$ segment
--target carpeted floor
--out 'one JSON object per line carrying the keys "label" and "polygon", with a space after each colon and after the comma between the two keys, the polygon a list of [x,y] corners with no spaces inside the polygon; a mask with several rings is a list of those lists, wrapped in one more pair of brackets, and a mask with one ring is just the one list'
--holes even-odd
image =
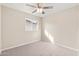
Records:
{"label": "carpeted floor", "polygon": [[26,45],[19,47],[11,49],[4,51],[3,51],[1,56],[75,56],[77,53],[74,51],[64,48],[57,46],[51,43],[39,41],[39,42],[34,43]]}

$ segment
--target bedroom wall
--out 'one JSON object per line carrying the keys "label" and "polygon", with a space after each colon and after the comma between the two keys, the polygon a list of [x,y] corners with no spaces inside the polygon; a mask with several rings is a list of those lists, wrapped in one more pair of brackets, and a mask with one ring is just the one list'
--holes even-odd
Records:
{"label": "bedroom wall", "polygon": [[0,54],[1,52],[1,4],[0,6]]}
{"label": "bedroom wall", "polygon": [[[13,9],[3,6],[2,7],[2,50],[3,50],[15,47],[22,45],[31,43],[41,40],[41,31],[40,33],[41,29],[40,18],[26,13],[24,12],[23,12]],[[26,31],[25,30],[25,17],[32,18],[30,19],[37,20],[39,23],[39,29],[36,31],[28,31],[30,32]]]}
{"label": "bedroom wall", "polygon": [[43,41],[48,41],[44,39],[48,36],[46,36],[46,32],[50,34],[49,35],[53,36],[52,37],[52,41],[53,39],[52,43],[61,45],[67,47],[71,48],[78,51],[79,49],[79,6],[77,6],[70,8],[56,13],[52,13],[52,14],[44,18],[43,19],[43,28],[44,26],[43,34],[44,34],[42,38]]}
{"label": "bedroom wall", "polygon": [[[78,13],[77,11],[78,16],[77,19],[78,17],[78,27],[77,38],[78,39],[77,42],[76,46],[79,50],[79,6],[78,9]],[[78,51],[78,55],[79,57],[79,53]]]}

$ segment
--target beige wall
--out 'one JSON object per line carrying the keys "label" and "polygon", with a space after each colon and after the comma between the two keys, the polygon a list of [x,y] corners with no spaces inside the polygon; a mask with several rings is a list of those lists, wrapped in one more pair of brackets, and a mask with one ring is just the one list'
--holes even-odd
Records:
{"label": "beige wall", "polygon": [[[45,30],[51,35],[52,35],[53,38],[55,43],[62,44],[60,45],[65,45],[65,46],[77,49],[79,49],[79,37],[78,39],[79,35],[79,32],[78,34],[79,28],[79,6],[77,6],[66,10],[55,13],[52,14],[47,17],[46,16],[43,20],[44,26],[43,24],[44,30],[45,31]],[[41,38],[44,40],[45,37]],[[45,36],[45,32],[44,34],[43,36]]]}
{"label": "beige wall", "polygon": [[1,51],[1,4],[0,6],[0,53]]}
{"label": "beige wall", "polygon": [[2,28],[3,26],[2,30],[3,28],[2,35],[2,48],[3,50],[9,48],[21,45],[22,44],[27,44],[32,42],[39,41],[41,38],[41,34],[40,30],[41,32],[41,27],[40,26],[42,25],[39,24],[39,30],[37,31],[31,32],[33,31],[29,32],[25,32],[25,17],[32,18],[30,19],[38,20],[40,23],[40,18],[35,16],[33,16],[29,14],[16,10],[6,7],[3,6],[2,9]]}

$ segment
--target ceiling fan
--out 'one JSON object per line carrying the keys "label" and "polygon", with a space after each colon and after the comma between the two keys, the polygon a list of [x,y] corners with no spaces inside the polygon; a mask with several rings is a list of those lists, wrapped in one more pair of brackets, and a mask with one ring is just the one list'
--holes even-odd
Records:
{"label": "ceiling fan", "polygon": [[52,6],[42,6],[42,4],[41,3],[37,3],[35,7],[35,5],[26,4],[26,6],[32,7],[36,9],[33,11],[32,12],[32,13],[36,13],[36,12],[40,13],[45,14],[45,9],[52,9],[54,7]]}

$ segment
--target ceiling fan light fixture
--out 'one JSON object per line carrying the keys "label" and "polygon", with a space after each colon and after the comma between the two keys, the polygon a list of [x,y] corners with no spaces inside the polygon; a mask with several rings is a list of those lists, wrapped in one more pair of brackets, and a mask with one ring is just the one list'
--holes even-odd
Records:
{"label": "ceiling fan light fixture", "polygon": [[36,6],[27,4],[26,5],[31,7],[34,8],[35,8],[35,10],[31,12],[33,13],[37,12],[38,13],[45,14],[45,9],[52,9],[54,7],[52,6],[42,6],[42,4],[41,3],[37,3]]}
{"label": "ceiling fan light fixture", "polygon": [[41,8],[37,8],[37,12],[40,13],[42,13],[43,9]]}

